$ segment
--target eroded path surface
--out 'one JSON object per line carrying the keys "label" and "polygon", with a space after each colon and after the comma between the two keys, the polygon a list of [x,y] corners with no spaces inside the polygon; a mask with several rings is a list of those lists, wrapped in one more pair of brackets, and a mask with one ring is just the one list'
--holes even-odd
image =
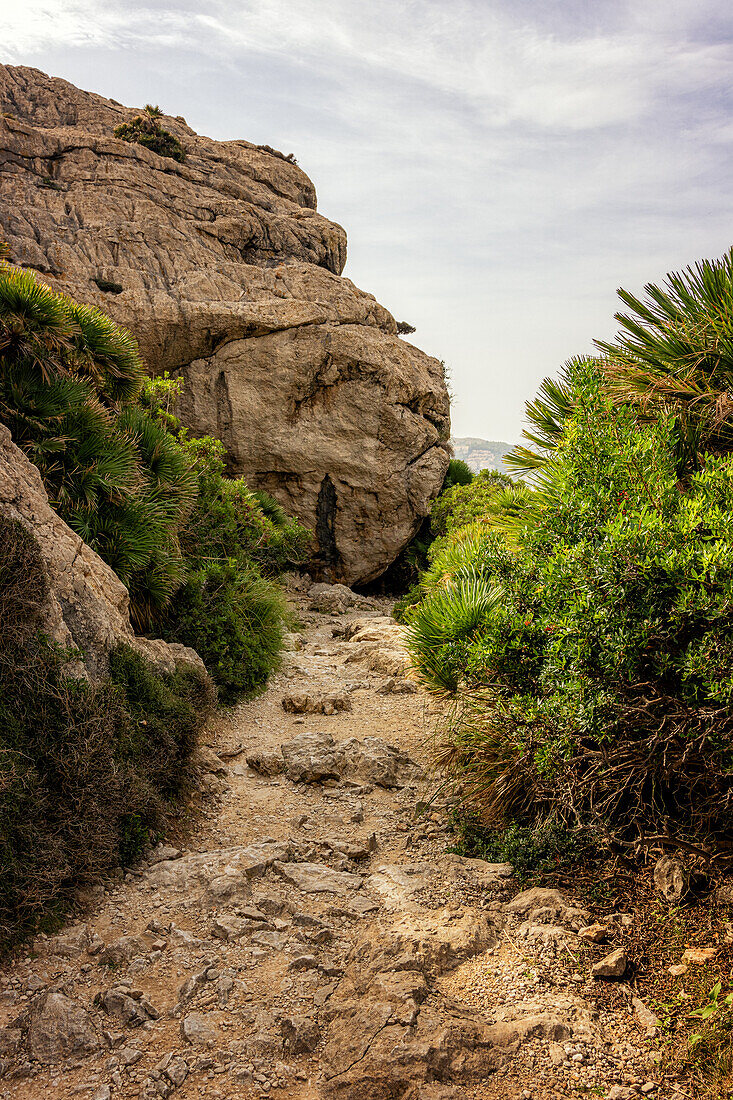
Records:
{"label": "eroded path surface", "polygon": [[598,981],[589,976],[591,963],[622,945],[629,916],[617,914],[588,931],[593,919],[556,891],[519,891],[508,868],[450,855],[445,804],[436,798],[427,814],[414,814],[437,784],[420,766],[431,725],[429,701],[409,680],[398,627],[388,617],[388,605],[322,586],[298,601],[303,626],[302,649],[291,652],[266,694],[221,716],[205,752],[207,805],[195,832],[195,846],[157,849],[146,863],[120,881],[90,892],[78,921],[53,938],[37,937],[30,952],[0,975],[0,1096],[5,1100],[52,1098],[281,1098],[287,1100],[487,1100],[597,1095],[616,1100],[661,1092],[654,1083],[655,1019],[622,981],[597,1004]]}

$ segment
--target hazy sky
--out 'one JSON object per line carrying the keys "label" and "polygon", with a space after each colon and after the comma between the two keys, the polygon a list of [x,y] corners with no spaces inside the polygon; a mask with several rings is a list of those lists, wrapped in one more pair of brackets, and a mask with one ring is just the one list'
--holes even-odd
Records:
{"label": "hazy sky", "polygon": [[733,5],[725,0],[208,0],[0,0],[0,58],[11,63],[32,65],[135,107],[151,100],[214,138],[243,138],[293,152],[317,186],[320,212],[346,226],[349,238],[348,276],[418,329],[412,341],[447,362],[454,396],[454,434],[516,441],[525,403],[542,377],[614,330],[615,287],[634,289],[702,256],[720,255],[733,241],[732,141]]}

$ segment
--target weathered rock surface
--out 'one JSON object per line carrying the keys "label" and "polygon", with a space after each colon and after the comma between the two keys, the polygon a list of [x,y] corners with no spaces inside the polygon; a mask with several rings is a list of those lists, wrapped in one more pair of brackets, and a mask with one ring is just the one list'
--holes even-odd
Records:
{"label": "weathered rock surface", "polygon": [[76,671],[93,679],[105,674],[109,651],[121,643],[138,650],[161,671],[172,672],[179,662],[193,663],[205,674],[203,663],[194,650],[174,643],[139,638],[134,635],[128,616],[128,592],[111,568],[67,525],[51,507],[38,470],[13,442],[9,430],[0,423],[0,519],[21,524],[33,537],[38,548],[45,578],[45,592],[40,593],[22,625],[26,629],[40,630],[62,647],[81,651],[82,659],[75,663]]}
{"label": "weathered rock surface", "polygon": [[88,1054],[98,1049],[101,1043],[89,1015],[82,1006],[59,992],[50,992],[41,997],[29,1014],[27,1037],[28,1051],[31,1057],[41,1063],[52,1064],[72,1055]]}
{"label": "weathered rock surface", "polygon": [[328,1011],[332,1021],[324,1054],[325,1094],[357,1100],[375,1100],[387,1096],[403,1096],[413,1084],[440,1081],[450,1083],[471,1079],[495,1069],[500,1060],[499,1043],[485,1019],[476,1011],[445,999],[438,1010],[427,1002],[433,978],[496,943],[496,933],[485,916],[473,911],[456,920],[449,910],[405,914],[386,928],[373,926],[353,948],[342,983],[330,1001]]}
{"label": "weathered rock surface", "polygon": [[[396,746],[387,744],[379,738],[369,737],[363,739],[349,738],[337,743],[330,733],[310,731],[298,735],[281,746],[286,775],[291,781],[313,783],[345,779],[370,783],[386,788],[401,788],[418,780],[423,771],[410,757]],[[260,763],[259,757],[254,754],[247,760],[255,769],[272,774],[273,762]]]}
{"label": "weathered rock surface", "polygon": [[395,320],[374,298],[340,275],[346,260],[345,230],[318,214],[313,184],[297,166],[280,155],[244,141],[217,142],[194,133],[181,118],[164,117],[162,124],[185,144],[187,155],[183,165],[113,137],[113,129],[137,112],[26,67],[0,67],[0,221],[15,263],[41,271],[52,285],[99,306],[133,331],[152,371],[180,371],[187,382],[179,413],[194,432],[218,435],[228,447],[232,470],[245,475],[251,486],[266,489],[317,533],[320,572],[331,580],[365,581],[381,573],[415,532],[440,487],[448,462],[449,406],[442,364],[397,337]]}
{"label": "weathered rock surface", "polygon": [[251,891],[249,881],[260,875],[277,860],[286,861],[295,853],[294,844],[287,842],[264,839],[251,845],[192,854],[173,861],[162,861],[155,864],[145,878],[154,889],[194,895],[198,902],[215,904],[249,897]]}
{"label": "weathered rock surface", "polygon": [[340,711],[352,710],[352,704],[347,694],[339,693],[319,693],[312,695],[299,693],[285,695],[282,700],[283,709],[288,713],[299,714],[315,714],[332,715]]}
{"label": "weathered rock surface", "polygon": [[679,860],[667,856],[663,856],[657,860],[654,869],[654,883],[657,890],[668,902],[673,903],[681,901],[687,894],[689,890],[689,876],[684,866]]}

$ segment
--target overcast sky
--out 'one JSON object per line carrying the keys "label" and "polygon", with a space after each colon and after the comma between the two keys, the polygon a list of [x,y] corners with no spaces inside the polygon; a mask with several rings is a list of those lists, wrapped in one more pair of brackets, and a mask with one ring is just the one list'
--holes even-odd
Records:
{"label": "overcast sky", "polygon": [[213,138],[243,138],[293,152],[317,186],[320,212],[345,226],[350,240],[346,274],[418,330],[412,341],[447,362],[452,386],[454,434],[515,441],[519,436],[525,399],[570,355],[592,349],[592,340],[613,334],[616,286],[635,290],[700,257],[719,255],[733,243],[732,140],[733,6],[726,0],[317,0],[0,0],[0,58],[11,63],[32,65],[135,107],[151,100]]}

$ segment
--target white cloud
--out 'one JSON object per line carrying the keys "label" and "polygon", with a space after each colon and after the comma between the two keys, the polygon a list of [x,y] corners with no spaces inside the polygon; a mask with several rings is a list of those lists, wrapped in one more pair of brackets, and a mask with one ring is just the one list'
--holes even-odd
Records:
{"label": "white cloud", "polygon": [[[235,0],[29,0],[0,12],[0,38],[15,63],[40,64],[82,85],[138,105],[151,97],[218,137],[242,136],[294,150],[318,185],[321,209],[346,225],[350,238],[349,275],[415,324],[422,345],[452,362],[460,433],[516,436],[523,402],[543,375],[612,327],[615,285],[634,287],[698,256],[723,252],[733,223],[733,199],[727,179],[731,139],[729,76],[733,59],[733,18],[726,0],[609,0],[605,3],[533,0]],[[94,57],[103,76],[90,84],[81,59]],[[198,80],[180,79],[192,67]]]}

